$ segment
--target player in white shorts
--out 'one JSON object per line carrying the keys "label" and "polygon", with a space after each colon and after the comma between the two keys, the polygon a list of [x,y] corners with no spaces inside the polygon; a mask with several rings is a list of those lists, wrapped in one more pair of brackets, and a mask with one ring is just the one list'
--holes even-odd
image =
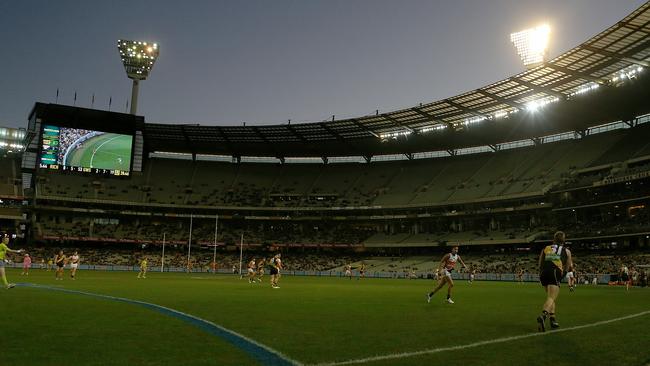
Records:
{"label": "player in white shorts", "polygon": [[427,302],[431,301],[432,296],[446,284],[448,285],[447,298],[447,303],[452,304],[454,303],[451,297],[452,289],[454,285],[453,280],[451,274],[454,269],[456,262],[460,262],[464,268],[468,268],[467,267],[458,254],[459,246],[453,246],[451,252],[445,255],[442,259],[439,266],[441,277],[441,279],[438,285],[434,290],[427,294]]}
{"label": "player in white shorts", "polygon": [[348,264],[345,268],[345,277],[348,277],[351,281],[352,277],[352,274],[351,267],[352,269],[351,265]]}
{"label": "player in white shorts", "polygon": [[75,251],[73,255],[70,257],[71,269],[71,273],[70,275],[72,280],[76,280],[76,271],[77,271],[80,259],[77,251]]}
{"label": "player in white shorts", "polygon": [[252,258],[249,262],[247,266],[247,271],[249,279],[249,283],[253,283],[256,282],[256,278],[255,280],[256,274],[256,268],[257,270],[255,258]]}
{"label": "player in white shorts", "polygon": [[575,289],[576,282],[575,273],[575,269],[571,269],[566,273],[566,277],[570,292],[573,292]]}

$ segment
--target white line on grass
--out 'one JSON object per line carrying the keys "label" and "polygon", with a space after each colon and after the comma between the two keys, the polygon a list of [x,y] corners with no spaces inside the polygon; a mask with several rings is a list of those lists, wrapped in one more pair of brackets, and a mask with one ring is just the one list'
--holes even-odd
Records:
{"label": "white line on grass", "polygon": [[94,150],[90,160],[90,168],[93,168],[93,160],[95,155],[99,150],[102,146],[111,141],[122,136],[119,135],[107,140],[101,144],[95,149]]}
{"label": "white line on grass", "polygon": [[534,337],[588,328],[595,327],[629,319],[640,317],[646,315],[650,315],[650,310],[634,314],[616,318],[573,327],[563,328],[542,333],[538,332],[483,341],[462,345],[453,346],[429,349],[419,351],[389,354],[385,355],[381,355],[364,358],[314,364],[313,366],[333,366],[359,364],[370,362],[405,358],[426,355],[443,352],[459,350],[493,344],[519,340]]}

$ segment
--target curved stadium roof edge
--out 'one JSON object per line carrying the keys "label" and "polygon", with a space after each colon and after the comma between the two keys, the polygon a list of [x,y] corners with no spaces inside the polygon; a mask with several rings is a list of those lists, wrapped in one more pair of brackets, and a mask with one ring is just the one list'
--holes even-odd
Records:
{"label": "curved stadium roof edge", "polygon": [[622,120],[627,121],[650,112],[650,0],[617,23],[570,50],[537,67],[477,89],[441,100],[381,114],[323,122],[254,126],[205,126],[190,124],[144,123],[143,134],[146,150],[219,155],[289,157],[370,156],[384,154],[408,154],[502,143],[570,131],[579,131],[591,126]]}

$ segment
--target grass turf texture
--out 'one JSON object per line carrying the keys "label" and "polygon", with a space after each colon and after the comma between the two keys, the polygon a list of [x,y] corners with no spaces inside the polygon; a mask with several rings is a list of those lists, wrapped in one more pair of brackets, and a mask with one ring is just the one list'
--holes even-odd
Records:
{"label": "grass turf texture", "polygon": [[[266,278],[264,284],[251,284],[234,276],[203,274],[170,274],[150,273],[147,280],[138,280],[135,273],[80,271],[77,280],[54,281],[52,272],[34,270],[29,277],[21,277],[18,270],[8,270],[8,277],[15,282],[29,282],[133,299],[165,306],[212,321],[273,348],[298,361],[308,364],[337,361],[465,344],[536,332],[535,320],[545,295],[539,285],[492,282],[477,282],[472,285],[456,281],[454,305],[444,304],[445,293],[440,291],[428,305],[424,295],[434,284],[429,280],[364,279],[360,281],[337,278],[282,277],[280,290],[271,289]],[[4,318],[1,339],[0,365],[47,365],[73,359],[85,365],[179,365],[240,365],[255,364],[255,360],[230,344],[181,321],[138,306],[78,295],[33,288],[19,287],[0,291],[0,310]],[[459,350],[369,363],[375,365],[410,365],[433,364],[458,365],[604,365],[613,362],[623,365],[646,365],[650,360],[648,341],[650,314],[641,317],[588,328]],[[627,294],[623,288],[581,286],[572,294],[564,286],[558,301],[558,320],[563,328],[592,323],[650,310],[650,289],[633,289]]]}
{"label": "grass turf texture", "polygon": [[[130,164],[132,141],[132,136],[109,133],[105,133],[98,136],[93,137],[83,143],[83,148],[76,148],[70,151],[67,158],[66,165],[73,166],[79,166],[102,169],[130,171]],[[118,159],[121,159],[121,163]]]}

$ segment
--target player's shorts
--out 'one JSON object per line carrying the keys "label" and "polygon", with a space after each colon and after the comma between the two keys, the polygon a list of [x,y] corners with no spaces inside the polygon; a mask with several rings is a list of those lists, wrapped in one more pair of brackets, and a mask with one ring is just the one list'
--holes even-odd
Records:
{"label": "player's shorts", "polygon": [[563,277],[562,270],[556,267],[554,268],[544,268],[541,272],[539,277],[542,286],[554,285],[555,286],[560,286],[560,282]]}
{"label": "player's shorts", "polygon": [[248,268],[248,274],[255,274],[255,272],[252,268]]}
{"label": "player's shorts", "polygon": [[71,269],[77,269],[78,267],[78,263],[72,263],[71,265]]}
{"label": "player's shorts", "polygon": [[62,268],[64,267],[64,263],[57,263],[57,265],[56,263],[57,267]]}
{"label": "player's shorts", "polygon": [[345,271],[345,276],[351,276],[351,271]]}
{"label": "player's shorts", "polygon": [[451,279],[452,275],[452,273],[453,269],[447,270],[449,269],[444,268],[442,271],[441,275],[444,277],[447,277]]}
{"label": "player's shorts", "polygon": [[270,272],[271,275],[275,275],[279,274],[279,272],[277,268],[273,267],[271,267]]}
{"label": "player's shorts", "polygon": [[623,273],[621,277],[621,281],[626,282],[630,281],[629,280],[629,278],[628,274]]}

